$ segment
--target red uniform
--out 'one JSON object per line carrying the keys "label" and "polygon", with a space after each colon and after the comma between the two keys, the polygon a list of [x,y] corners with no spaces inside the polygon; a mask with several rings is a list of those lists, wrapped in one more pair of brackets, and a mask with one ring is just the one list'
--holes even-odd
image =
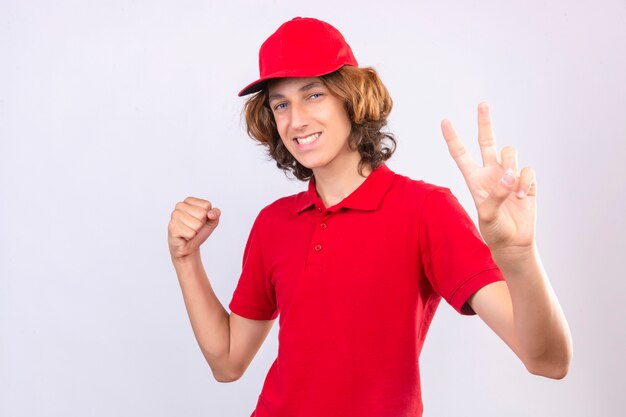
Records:
{"label": "red uniform", "polygon": [[314,179],[310,180],[308,191],[280,199],[261,210],[253,226],[245,249],[242,273],[229,306],[232,312],[249,319],[268,320],[280,317],[278,356],[268,373],[253,417],[418,417],[422,415],[418,358],[435,311],[442,297],[462,314],[474,314],[465,301],[479,288],[503,278],[472,221],[449,190],[396,174],[383,165],[371,173],[361,186],[337,205],[326,208],[316,192]]}

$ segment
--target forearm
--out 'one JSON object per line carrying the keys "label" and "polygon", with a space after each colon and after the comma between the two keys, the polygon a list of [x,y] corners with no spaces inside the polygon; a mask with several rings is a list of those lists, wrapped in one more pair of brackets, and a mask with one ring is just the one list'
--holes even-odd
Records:
{"label": "forearm", "polygon": [[570,330],[560,305],[552,289],[535,246],[524,251],[492,252],[494,259],[503,273],[510,293],[513,310],[514,327],[519,346],[522,359],[531,372],[556,377],[562,377],[567,371],[572,354],[572,348]]}
{"label": "forearm", "polygon": [[214,293],[203,266],[199,252],[195,255],[191,255],[183,260],[173,260],[174,265],[182,292],[186,308],[197,342],[215,377],[219,381],[227,381],[232,377],[228,362],[230,345],[230,327],[229,320],[230,316]]}

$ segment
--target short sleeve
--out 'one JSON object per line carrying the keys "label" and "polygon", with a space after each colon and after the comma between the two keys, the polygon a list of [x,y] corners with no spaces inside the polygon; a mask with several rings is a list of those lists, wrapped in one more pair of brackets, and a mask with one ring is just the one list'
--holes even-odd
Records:
{"label": "short sleeve", "polygon": [[263,240],[261,231],[262,225],[262,218],[261,213],[257,217],[253,225],[245,247],[242,264],[242,271],[231,301],[229,304],[231,311],[245,318],[257,320],[274,320],[278,315],[278,310],[276,304],[276,297],[274,289],[266,270],[264,266],[262,249],[263,245]]}
{"label": "short sleeve", "polygon": [[481,288],[491,283],[504,280],[503,275],[493,260],[489,249],[482,239],[475,225],[458,201],[447,188],[437,188],[429,193],[424,203],[420,227],[420,243],[422,263],[426,275],[434,290],[461,314],[468,315],[476,314],[466,302],[469,297]]}

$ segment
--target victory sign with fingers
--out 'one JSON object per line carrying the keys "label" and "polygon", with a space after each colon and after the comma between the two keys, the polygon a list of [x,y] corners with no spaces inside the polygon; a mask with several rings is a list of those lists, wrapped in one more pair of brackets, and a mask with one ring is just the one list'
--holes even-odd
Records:
{"label": "victory sign with fingers", "polygon": [[478,139],[483,165],[476,163],[455,131],[450,120],[444,120],[440,125],[450,153],[463,175],[477,208],[480,231],[485,241],[492,250],[524,249],[532,247],[534,240],[536,212],[536,189],[534,171],[527,167],[518,172],[516,149],[507,146],[503,148],[498,159],[498,152],[489,108],[486,102],[478,105]]}

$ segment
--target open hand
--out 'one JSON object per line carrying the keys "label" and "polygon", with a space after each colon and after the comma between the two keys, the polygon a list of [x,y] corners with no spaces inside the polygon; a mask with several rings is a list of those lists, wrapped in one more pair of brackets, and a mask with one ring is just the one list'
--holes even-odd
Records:
{"label": "open hand", "polygon": [[477,208],[480,232],[491,250],[512,250],[530,248],[534,243],[536,215],[536,194],[537,190],[534,169],[525,167],[518,174],[517,165],[517,151],[511,147],[502,148],[499,161],[497,148],[488,105],[483,102],[478,105],[478,140],[482,157],[483,167],[476,163],[466,149],[456,133],[450,121],[444,119],[440,125],[450,153],[465,179]]}

